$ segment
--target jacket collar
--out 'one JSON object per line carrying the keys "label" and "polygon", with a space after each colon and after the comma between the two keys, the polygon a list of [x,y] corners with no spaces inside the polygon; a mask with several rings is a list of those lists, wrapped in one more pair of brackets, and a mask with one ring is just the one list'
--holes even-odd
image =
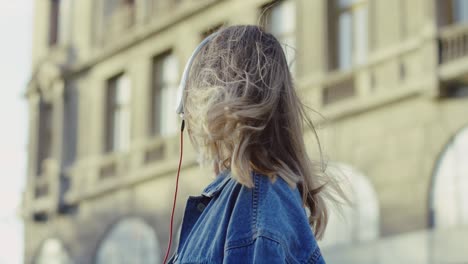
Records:
{"label": "jacket collar", "polygon": [[230,170],[226,169],[221,172],[216,176],[215,180],[211,183],[203,190],[202,195],[210,198],[219,194],[227,183],[231,178],[231,175]]}

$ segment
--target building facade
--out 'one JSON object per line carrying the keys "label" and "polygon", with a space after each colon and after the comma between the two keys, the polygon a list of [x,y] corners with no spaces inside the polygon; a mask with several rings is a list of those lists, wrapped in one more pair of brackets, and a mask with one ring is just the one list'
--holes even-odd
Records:
{"label": "building facade", "polygon": [[[162,263],[169,235],[168,227],[179,154],[179,119],[175,113],[177,85],[185,63],[196,46],[209,33],[221,26],[240,24],[262,24],[282,42],[294,76],[296,87],[306,103],[322,115],[314,115],[329,174],[341,176],[354,201],[353,208],[343,208],[342,218],[333,215],[325,238],[321,243],[324,254],[336,263],[349,263],[342,259],[355,259],[357,263],[374,263],[386,254],[364,252],[360,245],[388,245],[388,238],[419,232],[461,228],[468,223],[468,8],[465,0],[281,0],[35,0],[33,72],[25,94],[29,105],[29,134],[27,184],[23,200],[23,215],[25,226],[25,263],[97,263]],[[198,168],[195,152],[186,137],[175,226],[179,226],[187,196],[198,194],[214,175],[210,168]],[[318,144],[311,131],[306,131],[306,139],[312,158],[319,159]],[[418,251],[417,264],[438,258]]]}

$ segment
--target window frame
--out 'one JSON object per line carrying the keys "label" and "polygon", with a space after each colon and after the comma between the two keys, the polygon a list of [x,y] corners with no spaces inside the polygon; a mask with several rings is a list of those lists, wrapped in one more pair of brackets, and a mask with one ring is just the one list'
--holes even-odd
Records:
{"label": "window frame", "polygon": [[53,153],[54,125],[54,106],[52,102],[46,102],[41,99],[39,105],[39,119],[38,134],[37,165],[36,172],[38,176],[42,175],[43,171],[42,164],[43,166],[43,161],[48,159],[52,157]]}
{"label": "window frame", "polygon": [[[360,64],[365,63],[366,59],[371,47],[371,26],[369,21],[372,16],[371,9],[372,8],[371,1],[367,0],[351,0],[349,4],[345,6],[340,6],[340,0],[332,0],[327,2],[327,14],[328,34],[327,38],[328,42],[328,57],[327,64],[328,71],[348,71]],[[351,29],[349,42],[351,46],[347,48],[350,50],[349,58],[349,65],[340,66],[342,55],[340,51],[340,46],[341,42],[340,37],[340,17],[345,14],[350,14],[351,23],[350,27]],[[356,56],[357,52],[356,39],[358,24],[356,20],[356,13],[360,11],[361,9],[365,11],[365,26],[366,38],[363,43],[366,43],[365,48],[366,55],[361,62],[357,61]]]}
{"label": "window frame", "polygon": [[[148,136],[152,138],[157,137],[165,137],[176,133],[177,129],[177,125],[170,127],[163,123],[164,122],[163,117],[165,112],[169,112],[170,110],[164,108],[168,106],[163,101],[171,100],[170,98],[162,98],[165,96],[174,96],[173,100],[176,101],[180,75],[179,68],[179,61],[176,54],[173,49],[170,48],[153,56],[151,60],[149,102],[148,111],[149,125],[147,131]],[[166,71],[169,69],[164,69],[164,65],[168,60],[175,60],[175,78],[169,81],[164,79],[169,78],[164,74],[173,74]],[[175,115],[175,107],[174,110],[174,118],[178,118]]]}
{"label": "window frame", "polygon": [[457,12],[456,14],[455,9],[459,9],[461,8],[457,5],[459,0],[437,0],[436,6],[437,5],[436,11],[437,13],[437,21],[438,27],[444,27],[453,25],[464,24],[468,24],[468,13],[467,15],[467,19],[465,22],[464,20],[457,17]]}
{"label": "window frame", "polygon": [[[129,75],[125,72],[122,72],[107,79],[105,90],[105,108],[104,149],[105,153],[119,152],[128,150],[131,138],[132,104],[132,83]],[[120,89],[127,89],[128,96],[126,104],[119,102],[118,98],[119,90],[118,92],[119,87],[123,87]],[[126,143],[118,143],[116,137],[122,133],[123,129],[127,130],[128,137]],[[122,119],[123,114],[128,114],[128,126],[126,129],[124,124],[116,124],[117,115]],[[128,89],[118,84],[123,81],[128,81]]]}

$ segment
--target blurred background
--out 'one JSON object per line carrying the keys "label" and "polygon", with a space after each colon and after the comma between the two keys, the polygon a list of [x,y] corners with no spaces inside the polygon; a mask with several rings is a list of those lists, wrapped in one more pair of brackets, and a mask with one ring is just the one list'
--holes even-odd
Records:
{"label": "blurred background", "polygon": [[[306,103],[320,114],[313,113],[329,174],[339,178],[353,201],[353,206],[333,211],[325,237],[319,244],[328,263],[468,263],[468,0],[63,0],[0,0],[0,31],[4,37],[0,43],[0,118],[3,122],[1,134],[0,163],[3,174],[0,178],[0,263],[75,264],[161,263],[167,246],[169,219],[179,153],[178,118],[175,113],[177,87],[185,63],[202,38],[221,27],[238,24],[261,24],[283,43],[298,92]],[[175,225],[179,230],[187,196],[199,194],[215,175],[211,169],[198,166],[195,152],[186,137]],[[320,159],[317,142],[310,131],[305,131],[308,150],[314,159]]]}

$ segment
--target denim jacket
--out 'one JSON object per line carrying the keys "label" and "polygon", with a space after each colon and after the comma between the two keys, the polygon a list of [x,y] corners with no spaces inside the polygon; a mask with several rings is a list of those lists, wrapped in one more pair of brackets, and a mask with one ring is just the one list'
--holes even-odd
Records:
{"label": "denim jacket", "polygon": [[206,264],[217,263],[314,263],[320,264],[325,263],[308,222],[305,210],[302,205],[301,197],[297,188],[292,189],[280,176],[273,184],[267,176],[252,172],[254,188],[245,187],[232,178],[228,169],[219,174],[216,178],[203,192],[201,196],[192,197],[188,199],[182,224],[177,252],[168,263],[202,263]]}

